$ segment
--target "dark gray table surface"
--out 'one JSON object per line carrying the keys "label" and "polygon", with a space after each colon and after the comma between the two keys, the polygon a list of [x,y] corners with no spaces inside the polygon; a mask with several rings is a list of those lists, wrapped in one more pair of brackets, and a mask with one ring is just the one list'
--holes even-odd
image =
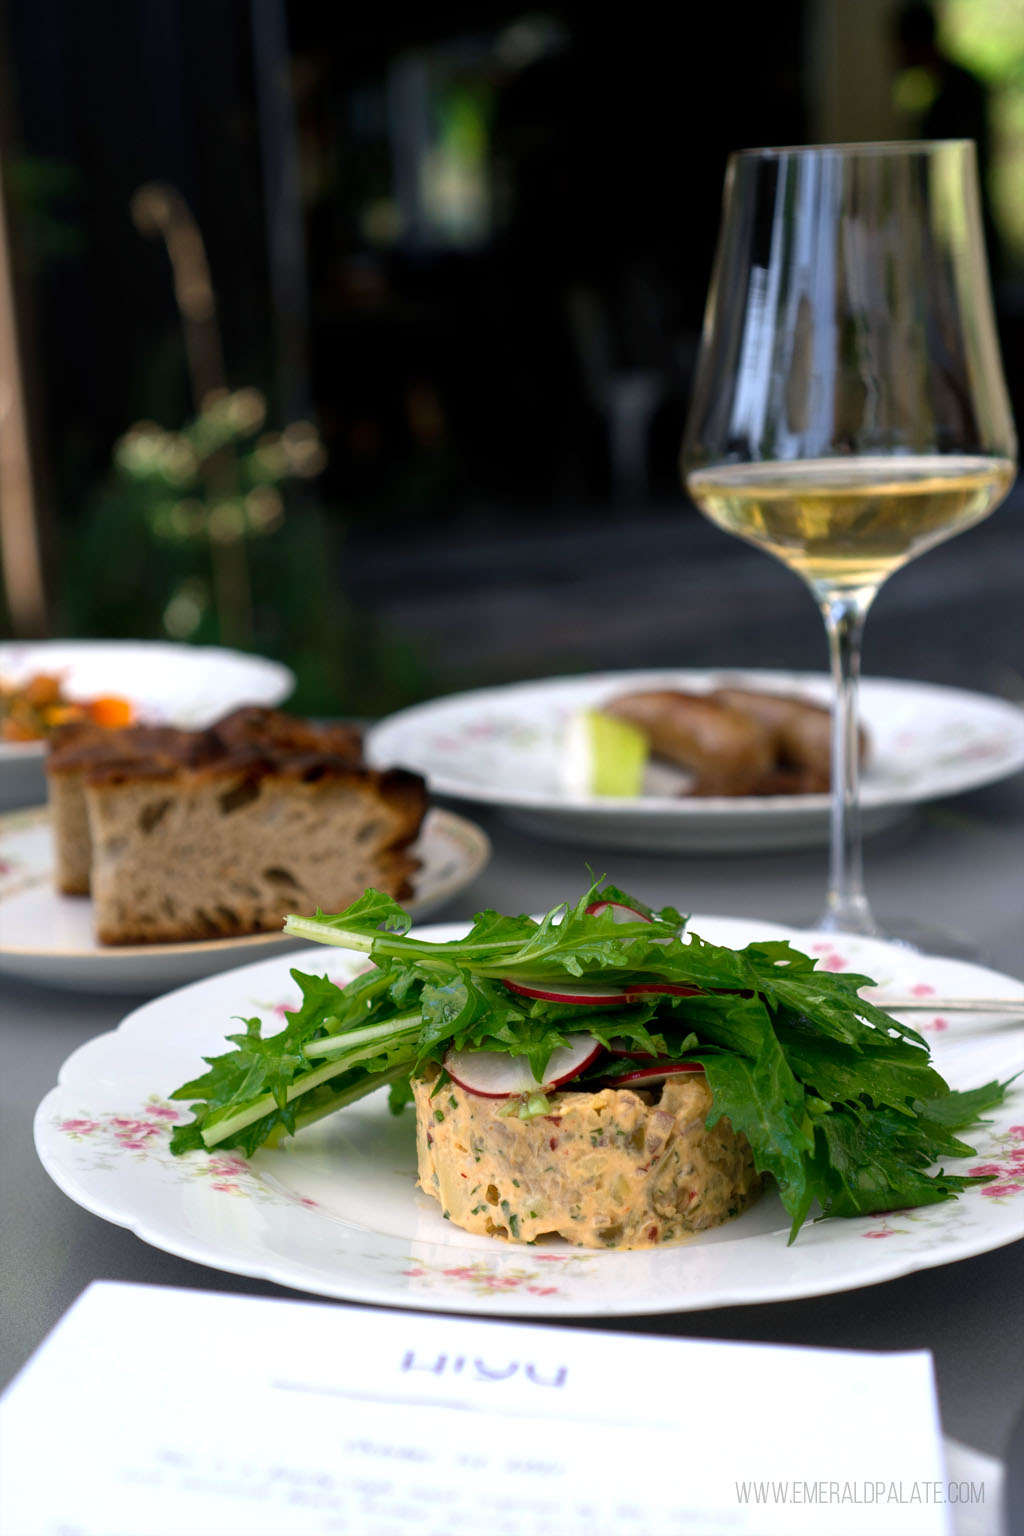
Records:
{"label": "dark gray table surface", "polygon": [[[4,1048],[0,1086],[0,1159],[4,1204],[0,1258],[4,1324],[0,1344],[0,1382],[6,1383],[87,1284],[97,1278],[264,1295],[291,1295],[277,1286],[211,1270],[166,1254],[76,1206],[53,1185],[35,1157],[31,1128],[35,1107],[56,1080],[62,1061],[83,1041],[115,1026],[139,999],[60,991],[0,977],[0,1036]],[[793,1302],[636,1318],[585,1319],[585,1327],[693,1337],[880,1350],[926,1348],[934,1354],[944,1432],[981,1451],[1002,1456],[1024,1399],[1024,1328],[1021,1324],[1024,1242],[983,1255],[856,1291]],[[922,810],[869,842],[866,849],[867,882],[876,908],[963,931],[978,943],[988,966],[1024,980],[1024,775]],[[811,850],[719,857],[689,857],[608,851],[600,871],[655,904],[670,901],[684,910],[800,922],[811,921],[821,904],[825,853]],[[492,836],[494,857],[482,874],[435,918],[457,921],[488,905],[514,911],[543,909],[579,892],[587,882],[583,850],[521,834],[498,816],[463,807]]]}

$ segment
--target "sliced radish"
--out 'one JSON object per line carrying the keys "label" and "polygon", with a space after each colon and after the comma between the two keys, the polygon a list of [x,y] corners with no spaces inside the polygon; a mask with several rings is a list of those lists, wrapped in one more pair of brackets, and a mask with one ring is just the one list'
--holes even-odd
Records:
{"label": "sliced radish", "polygon": [[504,984],[510,991],[526,997],[556,1002],[595,1006],[621,1004],[628,1000],[628,992],[610,985],[581,983],[565,984],[555,982],[527,983],[505,978]]}
{"label": "sliced radish", "polygon": [[634,983],[622,988],[609,984],[540,982],[531,983],[505,978],[502,983],[512,992],[530,998],[554,1002],[594,1006],[623,1005],[650,995],[678,996],[683,997],[702,995],[702,988],[685,984],[658,981]]}
{"label": "sliced radish", "polygon": [[[619,924],[639,921],[648,924],[653,924],[655,920],[649,913],[624,903],[608,900],[600,900],[593,903],[585,909],[587,915],[599,915],[607,910],[611,912],[615,923]],[[651,941],[663,945],[673,942],[671,937],[658,939]]]}
{"label": "sliced radish", "polygon": [[698,1062],[683,1061],[655,1063],[601,1079],[601,1086],[616,1088],[638,1088],[653,1087],[663,1083],[670,1077],[686,1074],[699,1074],[704,1072],[703,1066]]}
{"label": "sliced radish", "polygon": [[526,1058],[510,1056],[502,1052],[449,1050],[444,1059],[444,1066],[453,1081],[468,1092],[484,1097],[501,1098],[558,1086],[572,1078],[595,1061],[603,1050],[602,1044],[589,1034],[575,1034],[567,1037],[569,1044],[554,1050],[548,1063],[546,1079],[542,1085],[534,1078]]}
{"label": "sliced radish", "polygon": [[654,921],[647,913],[623,903],[607,900],[601,900],[593,903],[585,909],[587,915],[597,915],[610,910],[616,923],[625,923],[639,920],[648,923]]}

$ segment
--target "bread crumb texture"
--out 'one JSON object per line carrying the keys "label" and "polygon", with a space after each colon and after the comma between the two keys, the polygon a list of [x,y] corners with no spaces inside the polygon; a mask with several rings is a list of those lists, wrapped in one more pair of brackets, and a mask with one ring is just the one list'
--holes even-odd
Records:
{"label": "bread crumb texture", "polygon": [[399,769],[375,770],[362,763],[360,734],[345,726],[318,727],[273,710],[245,706],[205,732],[143,726],[122,731],[77,730],[56,736],[47,761],[57,888],[68,894],[91,894],[96,938],[109,945],[231,938],[280,928],[287,913],[340,912],[371,886],[406,900],[419,862],[412,850],[428,807],[423,777]]}

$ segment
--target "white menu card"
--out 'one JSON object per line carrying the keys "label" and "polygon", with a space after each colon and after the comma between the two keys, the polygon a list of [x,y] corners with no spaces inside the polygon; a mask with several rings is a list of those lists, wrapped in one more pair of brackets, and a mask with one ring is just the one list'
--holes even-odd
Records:
{"label": "white menu card", "polygon": [[872,1354],[672,1339],[334,1305],[96,1282],[84,1293],[10,1387],[0,1406],[0,1532],[7,1536],[451,1536],[772,1536],[946,1535],[952,1527],[931,1362],[928,1353]]}

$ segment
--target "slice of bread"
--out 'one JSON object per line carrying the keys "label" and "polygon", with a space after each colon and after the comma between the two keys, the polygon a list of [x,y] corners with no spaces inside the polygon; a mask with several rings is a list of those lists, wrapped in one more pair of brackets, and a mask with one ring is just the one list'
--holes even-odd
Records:
{"label": "slice of bread", "polygon": [[87,895],[90,889],[92,849],[85,785],[90,775],[100,769],[122,763],[141,762],[170,768],[199,760],[214,753],[214,742],[204,733],[160,727],[137,726],[113,731],[85,721],[59,727],[50,741],[46,762],[48,794],[55,861],[55,885],[63,895]]}
{"label": "slice of bread", "polygon": [[426,787],[421,777],[400,769],[377,771],[362,764],[360,733],[346,726],[319,727],[272,710],[241,709],[202,733],[141,726],[118,732],[74,732],[54,741],[47,764],[56,858],[56,881],[62,892],[92,894],[96,935],[105,944],[171,942],[230,937],[279,928],[287,912],[341,911],[371,885],[403,900],[419,862],[411,851],[427,809]]}
{"label": "slice of bread", "polygon": [[204,736],[213,743],[214,754],[221,750],[230,751],[249,746],[282,752],[307,753],[326,753],[353,764],[362,763],[362,735],[357,727],[345,724],[317,724],[272,708],[261,706],[242,706],[216,722]]}
{"label": "slice of bread", "polygon": [[340,912],[372,885],[401,899],[410,893],[409,880],[418,863],[409,850],[427,809],[423,780],[402,770],[375,771],[320,756],[285,761],[221,761],[196,769],[146,772],[136,763],[94,773],[84,786],[93,848],[91,882],[96,934],[103,944],[148,943],[230,937],[279,928],[286,913]]}

